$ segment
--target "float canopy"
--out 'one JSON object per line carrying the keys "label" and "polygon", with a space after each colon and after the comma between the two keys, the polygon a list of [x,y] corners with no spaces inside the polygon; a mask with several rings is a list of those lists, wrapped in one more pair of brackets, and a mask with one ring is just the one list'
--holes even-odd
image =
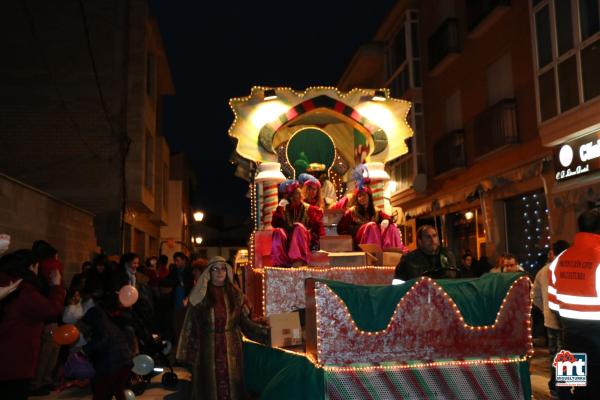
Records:
{"label": "float canopy", "polygon": [[385,163],[402,155],[409,151],[404,140],[412,136],[412,130],[406,120],[411,105],[409,101],[390,98],[388,89],[354,89],[348,92],[341,92],[333,87],[310,87],[301,93],[285,87],[270,88],[262,87],[253,87],[249,96],[231,99],[229,103],[235,115],[235,119],[228,133],[237,140],[236,153],[243,158],[258,163],[279,161],[276,149],[277,144],[285,141],[294,130],[303,127],[318,127],[332,137],[338,150],[349,147],[348,151],[352,153],[354,144],[341,143],[335,140],[343,131],[363,138],[367,151],[367,161]]}

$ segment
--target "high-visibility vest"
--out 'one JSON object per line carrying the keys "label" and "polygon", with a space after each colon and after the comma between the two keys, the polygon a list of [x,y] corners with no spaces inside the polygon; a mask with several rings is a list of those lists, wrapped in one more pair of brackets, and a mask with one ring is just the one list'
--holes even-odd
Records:
{"label": "high-visibility vest", "polygon": [[548,268],[548,304],[549,308],[558,312],[561,317],[584,320],[600,320],[600,235],[586,232],[580,232],[576,234],[574,244],[555,258]]}

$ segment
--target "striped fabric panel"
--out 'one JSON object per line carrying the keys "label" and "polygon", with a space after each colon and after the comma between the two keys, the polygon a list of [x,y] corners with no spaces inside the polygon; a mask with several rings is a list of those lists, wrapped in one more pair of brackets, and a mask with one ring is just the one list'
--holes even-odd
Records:
{"label": "striped fabric panel", "polygon": [[419,367],[395,370],[378,369],[370,371],[355,370],[351,372],[325,371],[325,399],[408,399],[413,400],[436,399],[485,400],[507,400],[524,399],[523,389],[520,380],[518,363],[508,363],[504,364],[490,364],[463,366],[455,365],[432,367]]}

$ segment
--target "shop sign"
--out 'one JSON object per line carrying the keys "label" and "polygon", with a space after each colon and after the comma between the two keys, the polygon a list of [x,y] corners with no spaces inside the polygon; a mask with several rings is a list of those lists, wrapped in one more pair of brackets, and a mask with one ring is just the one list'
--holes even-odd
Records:
{"label": "shop sign", "polygon": [[570,141],[558,146],[554,150],[555,180],[560,181],[580,176],[591,172],[600,170],[600,131],[587,135],[581,138]]}

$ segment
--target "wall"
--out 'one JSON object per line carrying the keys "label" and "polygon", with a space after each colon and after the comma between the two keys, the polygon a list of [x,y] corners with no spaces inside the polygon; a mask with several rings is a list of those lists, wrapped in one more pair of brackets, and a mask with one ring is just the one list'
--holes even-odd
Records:
{"label": "wall", "polygon": [[40,239],[47,241],[59,250],[59,255],[65,269],[65,281],[70,282],[71,276],[80,270],[80,266],[84,261],[89,260],[96,249],[96,240],[94,231],[92,214],[61,201],[47,194],[0,173],[0,233],[6,233],[12,236],[9,251],[25,248],[31,248],[33,241]]}

